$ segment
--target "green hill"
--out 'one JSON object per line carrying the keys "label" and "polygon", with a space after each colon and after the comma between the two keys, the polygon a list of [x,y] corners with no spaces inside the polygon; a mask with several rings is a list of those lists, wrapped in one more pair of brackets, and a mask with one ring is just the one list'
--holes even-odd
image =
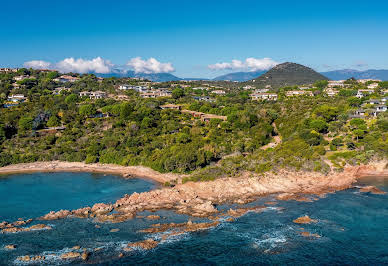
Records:
{"label": "green hill", "polygon": [[248,82],[249,83],[254,84],[258,87],[264,87],[269,85],[273,88],[278,88],[286,86],[305,85],[311,84],[319,80],[328,80],[328,78],[308,67],[299,64],[287,62],[278,65],[274,67],[264,74],[259,77]]}

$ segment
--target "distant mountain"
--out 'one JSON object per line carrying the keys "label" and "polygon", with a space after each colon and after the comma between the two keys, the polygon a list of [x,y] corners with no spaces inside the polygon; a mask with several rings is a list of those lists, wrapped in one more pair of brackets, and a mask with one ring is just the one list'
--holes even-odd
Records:
{"label": "distant mountain", "polygon": [[255,71],[251,72],[236,72],[223,75],[217,77],[212,80],[216,81],[237,81],[242,82],[250,80],[263,74],[267,72],[265,71]]}
{"label": "distant mountain", "polygon": [[114,77],[123,78],[127,77],[138,78],[143,78],[156,82],[161,82],[174,81],[183,80],[169,73],[149,73],[151,74],[145,73],[135,73],[134,71],[128,70],[117,69],[113,69],[111,73],[103,74],[96,74],[97,76],[106,78],[109,77]]}
{"label": "distant mountain", "polygon": [[346,69],[342,70],[338,70],[326,72],[321,72],[321,75],[322,74],[329,78],[333,80],[345,80],[353,77],[357,79],[378,79],[386,81],[388,80],[388,70],[377,70],[371,69],[369,70],[361,71],[350,69]]}
{"label": "distant mountain", "polygon": [[296,63],[287,62],[275,66],[264,74],[252,80],[248,83],[252,83],[260,87],[265,87],[263,86],[269,85],[274,88],[278,88],[286,86],[291,86],[300,85],[311,84],[319,80],[328,80],[328,78],[310,68]]}

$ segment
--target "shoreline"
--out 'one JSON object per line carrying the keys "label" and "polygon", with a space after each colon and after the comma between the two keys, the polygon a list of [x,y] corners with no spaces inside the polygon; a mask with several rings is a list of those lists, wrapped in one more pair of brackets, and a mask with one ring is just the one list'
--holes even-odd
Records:
{"label": "shoreline", "polygon": [[150,168],[142,166],[123,166],[111,164],[100,164],[98,163],[88,164],[81,162],[50,161],[46,161],[42,162],[25,163],[9,165],[4,167],[0,167],[0,179],[2,175],[5,175],[43,172],[47,173],[64,172],[82,172],[106,174],[122,175],[125,178],[141,178],[150,180],[162,184],[166,182],[170,182],[177,179],[181,179],[182,175],[170,173],[163,174],[153,170]]}
{"label": "shoreline", "polygon": [[[209,217],[220,214],[217,205],[228,203],[233,203],[242,205],[253,201],[263,196],[273,195],[279,200],[315,201],[329,193],[356,187],[356,183],[366,177],[374,176],[383,178],[388,177],[387,161],[380,161],[366,165],[345,167],[343,172],[331,172],[327,175],[314,172],[298,172],[281,170],[276,173],[268,173],[261,175],[250,172],[243,172],[240,176],[217,179],[213,181],[179,183],[173,187],[161,187],[145,192],[139,193],[135,192],[130,195],[126,194],[112,204],[99,203],[74,210],[67,210],[53,211],[37,219],[46,220],[62,219],[71,216],[82,218],[93,218],[101,222],[121,222],[136,217],[138,212],[147,211],[155,211],[163,209],[169,209],[179,213],[195,217]],[[160,183],[177,179],[182,176],[174,174],[162,174],[145,167],[138,166],[134,167],[128,167],[112,165],[90,164],[54,161],[56,162],[42,162],[12,165],[0,169],[0,174],[35,172],[92,172],[116,174],[120,174],[126,177],[133,177],[148,178]],[[375,190],[369,186],[368,191]]]}

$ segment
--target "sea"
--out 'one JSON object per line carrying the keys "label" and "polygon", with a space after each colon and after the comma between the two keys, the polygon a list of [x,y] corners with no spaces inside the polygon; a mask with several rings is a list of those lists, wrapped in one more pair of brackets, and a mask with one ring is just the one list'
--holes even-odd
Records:
{"label": "sea", "polygon": [[[160,220],[154,221],[143,218],[137,218],[120,223],[99,223],[91,219],[70,218],[52,221],[35,221],[30,224],[44,223],[51,226],[53,230],[46,230],[0,234],[0,265],[133,265],[137,264],[150,265],[388,265],[388,195],[379,195],[368,193],[361,193],[355,188],[329,194],[314,202],[279,201],[274,205],[265,204],[269,201],[276,201],[275,196],[263,197],[245,206],[267,206],[260,212],[249,212],[233,221],[223,219],[219,225],[210,229],[188,233],[163,239],[161,234],[150,234],[138,232],[156,223],[181,223],[190,220],[194,222],[209,221],[203,218],[196,218],[166,210],[162,210],[152,213],[147,211],[137,214],[143,216],[152,214],[161,216]],[[159,187],[155,183],[140,178],[126,179],[119,176],[87,173],[33,173],[0,176],[0,221],[12,222],[18,219],[38,218],[52,210],[73,209],[92,205],[99,202],[113,203],[125,194],[148,191]],[[135,249],[130,251],[124,251],[126,244],[151,238],[162,242],[152,250]],[[62,254],[72,251],[75,246],[90,253],[89,258],[86,262],[79,259],[61,259]],[[374,177],[364,181],[358,185],[374,185],[388,193],[388,179]],[[37,262],[24,262],[16,259],[23,255],[44,256],[46,260]],[[292,221],[306,214],[317,222],[306,224],[297,224]],[[221,205],[219,209],[239,208],[241,205]],[[17,248],[11,250],[4,247],[15,244]],[[303,236],[302,231],[315,235],[309,237]]]}

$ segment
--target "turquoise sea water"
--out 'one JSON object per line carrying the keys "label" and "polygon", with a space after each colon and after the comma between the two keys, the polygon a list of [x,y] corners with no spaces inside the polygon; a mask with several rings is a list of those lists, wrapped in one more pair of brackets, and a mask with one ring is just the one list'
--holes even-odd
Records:
{"label": "turquoise sea water", "polygon": [[[68,252],[72,246],[78,245],[92,252],[88,263],[100,265],[131,265],[135,264],[164,265],[243,265],[249,264],[292,265],[383,265],[388,263],[388,195],[376,195],[368,193],[359,193],[356,188],[331,194],[315,202],[279,201],[277,205],[269,207],[260,213],[250,212],[233,222],[223,222],[217,227],[204,231],[186,234],[164,241],[154,250],[146,251],[138,250],[126,253],[122,258],[117,257],[127,243],[149,238],[160,239],[159,234],[146,234],[138,232],[154,223],[185,222],[189,217],[168,211],[156,212],[164,218],[158,221],[150,221],[142,218],[116,224],[96,224],[92,219],[68,219],[48,222],[54,230],[26,232],[14,234],[0,234],[0,264],[22,264],[14,259],[22,255],[45,255],[48,259],[46,264],[81,264],[81,261],[65,261],[58,259],[57,255]],[[64,190],[61,179],[69,178],[67,185],[79,186],[78,193],[71,194],[77,199],[60,200],[58,204],[64,204],[55,208],[42,191],[40,197],[46,199],[32,213],[30,204],[25,206],[16,204],[18,197],[0,195],[1,199],[0,212],[2,219],[8,220],[6,216],[22,216],[37,213],[41,210],[67,208],[75,208],[102,201],[112,202],[123,194],[152,188],[153,184],[139,179],[125,180],[116,177],[86,174],[71,174],[65,173],[63,177],[55,179],[51,174],[40,174],[40,186],[45,184],[52,189]],[[0,181],[0,193],[10,192],[18,187],[14,182],[20,182],[23,176],[9,176],[8,182]],[[306,214],[319,221],[315,224],[299,225],[292,222],[296,218]],[[372,180],[367,182],[376,185],[383,190],[388,191],[388,180]],[[300,235],[302,231],[319,234],[321,238],[307,238]],[[248,205],[262,205],[273,198],[266,197]],[[15,244],[19,247],[13,251],[8,251],[2,247],[7,244]],[[30,185],[22,188],[26,195],[34,191]],[[4,199],[12,206],[16,206],[13,211],[9,211]],[[94,181],[99,189],[89,187]],[[112,194],[108,196],[104,189],[111,190]],[[119,232],[110,232],[111,229],[119,229]],[[56,182],[62,183],[62,186],[55,186]],[[221,208],[228,208],[232,206],[217,206]],[[28,178],[36,178],[34,174]]]}

